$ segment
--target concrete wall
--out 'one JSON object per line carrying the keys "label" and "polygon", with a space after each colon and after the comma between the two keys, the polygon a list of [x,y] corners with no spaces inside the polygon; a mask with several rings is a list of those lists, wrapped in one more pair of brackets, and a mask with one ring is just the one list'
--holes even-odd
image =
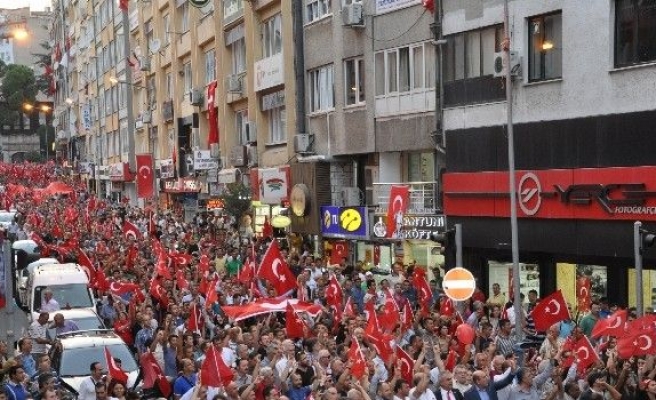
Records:
{"label": "concrete wall", "polygon": [[[510,5],[512,32],[512,49],[520,52],[522,59],[523,77],[515,81],[513,118],[516,123],[546,120],[555,120],[653,109],[656,102],[656,94],[651,83],[656,81],[656,69],[653,64],[622,68],[614,68],[614,1],[566,1],[514,0]],[[543,82],[529,83],[527,77],[528,24],[526,18],[562,9],[562,79]],[[503,22],[503,2],[499,0],[478,1],[446,0],[444,4],[445,15],[443,32],[447,35]],[[446,110],[444,116],[445,128],[449,130],[502,124],[506,122],[505,103],[501,103],[456,107]]]}

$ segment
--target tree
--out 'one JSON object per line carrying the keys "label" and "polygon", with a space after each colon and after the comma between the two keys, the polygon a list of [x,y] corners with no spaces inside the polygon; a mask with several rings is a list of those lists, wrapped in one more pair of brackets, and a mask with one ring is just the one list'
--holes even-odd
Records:
{"label": "tree", "polygon": [[228,215],[235,217],[235,227],[237,227],[241,218],[250,208],[251,203],[250,194],[250,189],[240,182],[227,184],[223,193],[222,200],[224,204],[224,212]]}
{"label": "tree", "polygon": [[0,93],[2,97],[2,101],[0,104],[0,126],[7,125],[13,126],[22,113],[23,104],[28,103],[34,103],[37,92],[34,73],[32,69],[23,65],[17,65],[11,64],[0,70],[0,77],[2,80],[0,87]]}
{"label": "tree", "polygon": [[32,53],[32,56],[38,60],[35,63],[36,66],[40,67],[39,70],[44,72],[36,77],[36,85],[38,90],[44,93],[48,93],[53,72],[51,67],[52,63],[52,48],[48,41],[41,41],[40,46],[44,49],[45,53]]}

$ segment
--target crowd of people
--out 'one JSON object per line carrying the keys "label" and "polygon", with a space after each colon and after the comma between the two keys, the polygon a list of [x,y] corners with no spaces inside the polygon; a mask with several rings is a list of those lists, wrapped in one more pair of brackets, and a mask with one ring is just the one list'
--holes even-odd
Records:
{"label": "crowd of people", "polygon": [[[581,318],[567,318],[537,333],[531,311],[540,302],[536,292],[527,293],[528,301],[519,308],[520,319],[497,284],[488,295],[479,290],[465,304],[454,304],[441,294],[439,279],[428,280],[422,267],[396,262],[390,275],[381,278],[346,260],[335,266],[304,248],[280,248],[278,268],[288,268],[295,278],[294,289],[279,293],[280,282],[264,279],[257,269],[264,269],[274,239],[268,236],[244,235],[231,222],[239,218],[200,214],[187,223],[182,214],[161,209],[152,203],[140,208],[99,199],[70,177],[55,177],[53,165],[0,166],[3,191],[0,202],[17,210],[16,221],[8,230],[6,238],[37,240],[46,254],[88,266],[92,286],[98,300],[98,315],[132,348],[143,369],[147,360],[156,360],[158,379],[143,379],[141,396],[156,398],[226,400],[501,400],[601,400],[656,399],[654,354],[622,356],[616,334],[594,335],[595,326],[615,315],[605,300],[593,301],[589,311],[579,313]],[[56,399],[60,396],[46,346],[56,345],[56,337],[45,343],[36,340],[41,334],[30,328],[15,353],[1,342],[4,386],[0,400]],[[79,399],[134,399],[140,396],[132,387],[110,375],[104,359],[90,365],[90,377],[81,385]],[[247,318],[235,318],[229,310],[251,304],[278,302],[285,298],[294,299],[281,311],[255,314]],[[59,178],[74,191],[51,195],[33,194],[34,169],[46,177],[42,185]],[[595,353],[592,361],[572,344],[587,341]],[[317,312],[298,311],[292,304],[314,303]],[[515,324],[521,324],[523,334],[518,336]],[[126,221],[139,232],[126,229]]]}

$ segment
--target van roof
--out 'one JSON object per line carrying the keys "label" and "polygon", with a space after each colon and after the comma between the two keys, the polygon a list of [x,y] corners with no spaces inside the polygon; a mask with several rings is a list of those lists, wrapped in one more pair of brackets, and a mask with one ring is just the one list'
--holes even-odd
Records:
{"label": "van roof", "polygon": [[66,264],[48,264],[38,265],[34,270],[33,274],[36,276],[59,275],[74,275],[83,276],[88,279],[85,271],[79,265],[72,263],[68,263]]}

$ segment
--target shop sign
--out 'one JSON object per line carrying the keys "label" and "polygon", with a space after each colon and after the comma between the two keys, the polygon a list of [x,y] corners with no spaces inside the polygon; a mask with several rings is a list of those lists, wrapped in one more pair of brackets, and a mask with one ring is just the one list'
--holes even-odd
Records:
{"label": "shop sign", "polygon": [[310,192],[308,187],[304,184],[296,184],[292,189],[290,199],[291,210],[294,215],[298,217],[303,217],[308,215],[310,207]]}
{"label": "shop sign", "polygon": [[[442,233],[446,231],[446,217],[443,215],[428,215],[406,214],[403,217],[400,229],[401,235],[400,240],[430,240],[433,233]],[[371,230],[373,238],[380,239],[385,239],[387,232],[387,216],[375,216]]]}
{"label": "shop sign", "polygon": [[130,181],[129,170],[129,165],[126,163],[116,163],[110,165],[109,170],[109,180],[119,182],[126,181]]}
{"label": "shop sign", "polygon": [[93,165],[89,162],[80,162],[78,165],[78,173],[82,175],[92,175],[93,173]]}
{"label": "shop sign", "polygon": [[198,150],[194,152],[194,170],[203,170],[218,169],[218,160],[210,156],[210,150]]}
{"label": "shop sign", "polygon": [[207,202],[207,209],[209,210],[216,209],[220,209],[224,208],[224,204],[222,200],[220,199],[215,199],[209,199]]}
{"label": "shop sign", "polygon": [[84,105],[82,108],[82,118],[83,128],[87,131],[91,129],[92,125],[91,109],[90,105]]}
{"label": "shop sign", "polygon": [[[637,220],[656,221],[656,166],[644,166],[642,167],[616,167],[612,168],[518,171],[516,175],[518,216],[524,218],[614,220]],[[444,208],[447,215],[462,216],[508,217],[510,213],[510,195],[508,189],[508,172],[493,172],[463,173],[448,173],[444,175]]]}
{"label": "shop sign", "polygon": [[170,180],[164,181],[164,191],[171,193],[195,193],[200,191],[200,186],[199,182],[195,179],[191,178],[180,178],[176,180]]}
{"label": "shop sign", "polygon": [[213,168],[215,169],[209,169],[207,172],[207,182],[210,183],[217,183],[218,181],[218,175],[219,171],[218,168]]}
{"label": "shop sign", "polygon": [[259,175],[259,188],[260,194],[259,198],[263,203],[270,204],[278,204],[289,198],[289,167],[272,168],[260,168],[257,172]]}
{"label": "shop sign", "polygon": [[160,178],[163,179],[169,179],[174,177],[175,173],[174,164],[172,159],[163,159],[165,160],[160,160]]}
{"label": "shop sign", "polygon": [[376,0],[375,4],[376,6],[376,13],[379,14],[388,12],[396,10],[417,4],[419,4],[422,2],[419,0]]}
{"label": "shop sign", "polygon": [[254,87],[255,91],[259,91],[280,85],[284,83],[283,64],[283,57],[282,52],[256,62],[255,65]]}
{"label": "shop sign", "polygon": [[349,207],[325,206],[321,208],[321,232],[324,237],[331,237],[349,239],[364,239],[368,238],[368,215],[366,207]]}

